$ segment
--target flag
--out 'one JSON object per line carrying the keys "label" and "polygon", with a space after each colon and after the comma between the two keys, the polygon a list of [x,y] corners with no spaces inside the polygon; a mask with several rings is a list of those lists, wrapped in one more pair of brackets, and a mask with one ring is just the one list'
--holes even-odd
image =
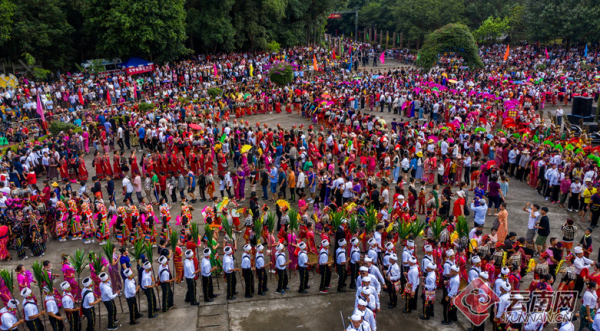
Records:
{"label": "flag", "polygon": [[249,73],[252,78],[253,76],[253,67],[252,63],[250,63],[249,68]]}
{"label": "flag", "polygon": [[504,57],[504,61],[507,61],[509,55],[510,49],[509,50],[509,45],[507,45],[506,51]]}
{"label": "flag", "polygon": [[78,95],[79,101],[81,105],[84,105],[84,100],[82,94],[81,88],[79,88],[78,91]]}
{"label": "flag", "polygon": [[37,95],[37,101],[36,110],[43,122],[44,120],[45,122],[45,116],[43,108],[41,102],[40,97],[38,92]]}
{"label": "flag", "polygon": [[335,60],[337,59],[335,52],[335,48],[332,53],[332,59]]}
{"label": "flag", "polygon": [[382,53],[379,59],[380,59],[381,64],[384,64],[385,62],[385,52],[382,52]]}
{"label": "flag", "polygon": [[107,105],[110,106],[112,105],[111,94],[110,96],[110,91],[107,91]]}
{"label": "flag", "polygon": [[367,41],[371,41],[369,39],[369,34],[368,33],[366,34],[367,40]]}
{"label": "flag", "polygon": [[584,57],[587,57],[588,52],[588,48],[587,43],[585,49]]}
{"label": "flag", "polygon": [[545,54],[547,61],[549,58],[547,50],[547,47],[545,47]]}
{"label": "flag", "polygon": [[387,34],[386,37],[386,43],[390,42],[389,41],[389,34]]}
{"label": "flag", "polygon": [[318,71],[318,67],[316,57],[313,53],[313,63],[314,71]]}
{"label": "flag", "polygon": [[218,72],[217,69],[216,64],[217,63],[213,64],[214,76],[218,76]]}

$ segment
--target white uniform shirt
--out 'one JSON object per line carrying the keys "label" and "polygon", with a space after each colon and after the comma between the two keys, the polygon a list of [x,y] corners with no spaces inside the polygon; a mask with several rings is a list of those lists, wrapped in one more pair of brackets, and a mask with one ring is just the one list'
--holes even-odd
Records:
{"label": "white uniform shirt", "polygon": [[376,331],[376,322],[373,311],[367,307],[364,311],[360,311],[357,307],[353,313],[354,314],[364,314],[363,317],[363,321],[368,323],[373,331]]}
{"label": "white uniform shirt", "polygon": [[150,286],[152,286],[154,282],[152,278],[152,274],[150,270],[145,270],[142,272],[141,287],[142,289],[146,289]]}
{"label": "white uniform shirt", "polygon": [[223,266],[224,272],[229,273],[231,273],[231,270],[234,269],[234,264],[232,256],[230,254],[226,254],[224,257],[223,262]]}
{"label": "white uniform shirt", "polygon": [[458,293],[459,286],[460,282],[459,275],[456,275],[450,279],[447,288],[448,292],[447,296],[451,298],[454,298]]}
{"label": "white uniform shirt", "polygon": [[504,314],[509,306],[511,302],[509,293],[504,293],[506,294],[501,295],[499,299],[500,299],[498,303],[497,302],[496,318],[502,318]]}
{"label": "white uniform shirt", "polygon": [[319,265],[324,265],[328,263],[329,253],[329,252],[328,248],[322,247],[319,254]]}
{"label": "white uniform shirt", "polygon": [[391,282],[395,282],[399,280],[401,277],[401,275],[400,268],[396,262],[389,267],[388,271],[388,275],[390,278]]}
{"label": "white uniform shirt", "polygon": [[277,269],[281,270],[285,270],[286,268],[286,264],[285,266],[286,260],[285,253],[281,252],[278,252],[276,256],[276,265]]}
{"label": "white uniform shirt", "polygon": [[202,259],[201,266],[201,272],[202,276],[206,277],[210,277],[211,276],[211,272],[212,266],[210,260],[211,259],[206,257]]}
{"label": "white uniform shirt", "polygon": [[126,298],[130,298],[135,296],[136,292],[136,285],[135,278],[126,278],[124,284],[124,293]]}
{"label": "white uniform shirt", "polygon": [[264,268],[265,263],[264,259],[264,255],[261,253],[257,253],[255,260],[255,266],[257,269],[261,269]]}
{"label": "white uniform shirt", "polygon": [[32,316],[39,314],[39,310],[33,299],[27,300],[29,299],[24,299],[22,305],[23,303],[23,308],[26,321],[30,321],[34,320],[29,317]]}
{"label": "white uniform shirt", "polygon": [[184,274],[185,278],[191,279],[195,278],[195,276],[194,272],[196,272],[196,271],[193,259],[186,259],[184,262]]}
{"label": "white uniform shirt", "polygon": [[246,253],[245,252],[242,256],[241,268],[244,269],[250,269],[251,267],[251,258],[250,254]]}
{"label": "white uniform shirt", "polygon": [[56,302],[54,297],[50,295],[47,295],[45,299],[45,303],[46,309],[47,312],[52,313],[57,316],[59,315],[59,309]]}
{"label": "white uniform shirt", "polygon": [[168,266],[169,265],[160,265],[159,268],[159,278],[161,282],[165,282],[170,280],[171,279],[170,274],[170,270]]}
{"label": "white uniform shirt", "polygon": [[336,264],[342,265],[341,264],[346,262],[346,249],[343,247],[339,247],[336,252]]}
{"label": "white uniform shirt", "polygon": [[469,281],[469,283],[473,281],[478,278],[481,271],[479,267],[474,267],[473,265],[469,271],[468,277]]}
{"label": "white uniform shirt", "polygon": [[3,330],[7,330],[16,329],[12,327],[18,322],[18,321],[17,317],[10,312],[7,307],[3,307],[5,308],[0,309],[1,318],[1,322],[0,329]]}
{"label": "white uniform shirt", "polygon": [[86,309],[89,309],[93,307],[91,304],[95,301],[94,292],[93,294],[93,289],[89,288],[84,288],[82,291],[82,295],[86,294],[85,295],[85,297],[82,297],[82,307]]}
{"label": "white uniform shirt", "polygon": [[306,251],[301,251],[298,255],[298,266],[303,268],[307,267],[308,260],[308,256]]}
{"label": "white uniform shirt", "polygon": [[431,271],[429,272],[428,272],[426,277],[425,280],[425,289],[429,291],[435,291],[437,287],[436,282],[436,273],[435,271]]}
{"label": "white uniform shirt", "polygon": [[69,293],[65,292],[65,293],[62,298],[63,309],[64,308],[71,309],[75,309],[74,306],[74,300],[73,296]]}
{"label": "white uniform shirt", "polygon": [[415,292],[417,291],[417,286],[418,288],[420,280],[419,277],[419,270],[417,265],[412,265],[408,272],[408,281],[411,285],[411,290]]}
{"label": "white uniform shirt", "polygon": [[376,278],[380,283],[385,284],[385,280],[382,274],[376,265],[370,265],[372,266],[368,267],[368,273],[376,277]]}
{"label": "white uniform shirt", "polygon": [[[375,275],[370,275],[371,283],[370,281],[370,286],[374,287],[377,291],[378,295],[381,291],[381,283],[373,276]],[[357,283],[357,287],[362,286],[362,277],[360,274],[357,278],[356,285]],[[359,294],[359,289],[357,289],[357,294]]]}
{"label": "white uniform shirt", "polygon": [[583,298],[583,306],[589,307],[590,311],[596,309],[598,297],[595,291],[590,291],[588,290],[584,293]]}
{"label": "white uniform shirt", "polygon": [[[101,297],[103,302],[108,302],[114,299],[118,295],[113,293],[110,281],[106,281],[108,282],[102,282],[99,286],[99,287],[101,291]],[[64,298],[63,296],[63,300],[64,302]]]}

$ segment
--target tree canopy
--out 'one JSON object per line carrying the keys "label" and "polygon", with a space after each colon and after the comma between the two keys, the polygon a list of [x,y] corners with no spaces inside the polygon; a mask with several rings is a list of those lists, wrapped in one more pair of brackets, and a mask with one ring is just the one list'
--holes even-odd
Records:
{"label": "tree canopy", "polygon": [[425,70],[429,70],[437,61],[440,54],[449,53],[457,53],[462,56],[466,65],[473,67],[483,67],[483,63],[479,56],[479,52],[473,36],[466,25],[460,24],[448,24],[428,35],[424,43],[423,47],[419,50],[418,57],[416,64]]}

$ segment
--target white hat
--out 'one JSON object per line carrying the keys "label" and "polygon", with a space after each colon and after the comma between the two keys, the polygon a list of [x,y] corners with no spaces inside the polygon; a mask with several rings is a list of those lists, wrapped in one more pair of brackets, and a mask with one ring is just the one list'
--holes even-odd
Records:
{"label": "white hat", "polygon": [[448,256],[449,257],[454,255],[455,253],[453,249],[448,249],[446,252],[446,256]]}
{"label": "white hat", "polygon": [[433,249],[431,245],[425,245],[424,247],[424,251],[427,252],[431,252]]}
{"label": "white hat", "polygon": [[457,265],[453,265],[451,268],[452,271],[459,272],[460,270],[458,266]]}
{"label": "white hat", "polygon": [[284,245],[281,243],[279,243],[276,247],[277,251],[282,251],[284,249]]}
{"label": "white hat", "polygon": [[243,250],[246,252],[247,252],[251,251],[252,247],[250,244],[247,244],[243,246]]}
{"label": "white hat", "polygon": [[32,292],[29,288],[26,287],[22,289],[20,293],[21,295],[21,296],[25,297],[25,298],[30,296]]}
{"label": "white hat", "polygon": [[559,314],[561,318],[560,321],[561,322],[566,322],[571,321],[572,317],[572,315],[570,311],[568,310],[562,310]]}
{"label": "white hat", "polygon": [[404,199],[404,196],[403,195],[399,195],[398,198],[399,199]]}
{"label": "white hat", "polygon": [[205,248],[203,251],[203,255],[206,257],[210,256],[212,252],[210,248]]}
{"label": "white hat", "polygon": [[373,246],[377,245],[377,241],[373,238],[371,238],[368,240],[368,244],[371,246]]}
{"label": "white hat", "polygon": [[577,254],[583,253],[583,251],[582,247],[578,246],[577,245],[574,249],[574,253]]}
{"label": "white hat", "polygon": [[224,253],[226,254],[230,254],[232,253],[232,249],[231,246],[228,246],[224,248]]}
{"label": "white hat", "polygon": [[168,262],[168,258],[167,257],[163,255],[164,256],[159,257],[158,262],[161,264],[166,264]]}
{"label": "white hat", "polygon": [[151,261],[146,261],[142,266],[143,269],[147,270],[151,269],[152,265],[150,262]]}
{"label": "white hat", "polygon": [[407,246],[410,247],[414,247],[414,241],[412,240],[408,240],[407,242]]}
{"label": "white hat", "polygon": [[363,287],[362,288],[361,292],[367,295],[371,294],[371,290],[370,287],[365,287],[367,286]]}
{"label": "white hat", "polygon": [[261,244],[260,244],[256,246],[256,250],[259,252],[262,252],[264,250],[264,246]]}
{"label": "white hat", "polygon": [[69,283],[67,281],[63,281],[60,285],[61,289],[64,291],[66,291],[70,289],[71,288]]}
{"label": "white hat", "polygon": [[431,269],[435,270],[437,267],[437,265],[435,263],[431,262],[426,265],[426,269]]}
{"label": "white hat", "polygon": [[129,276],[133,275],[133,270],[132,272],[131,268],[128,268],[124,270],[123,273],[126,277],[131,277]]}
{"label": "white hat", "polygon": [[510,272],[509,268],[505,267],[502,267],[501,272],[502,275],[508,275]]}
{"label": "white hat", "polygon": [[511,286],[509,282],[503,282],[505,283],[501,283],[501,287],[504,291],[509,292],[511,290]]}
{"label": "white hat", "polygon": [[358,238],[354,237],[350,240],[351,245],[353,246],[357,246],[359,243],[359,242]]}
{"label": "white hat", "polygon": [[99,277],[99,279],[103,282],[109,279],[109,275],[105,272],[101,272],[103,273],[100,273],[98,277]]}
{"label": "white hat", "polygon": [[[84,287],[88,287],[92,285],[93,283],[92,279],[89,277],[87,277],[82,280],[82,284]],[[126,269],[124,272],[124,273],[127,277],[126,272],[128,270],[131,272],[131,270],[129,269]]]}
{"label": "white hat", "polygon": [[298,248],[302,249],[300,250],[305,250],[306,248],[306,243],[302,242],[301,241],[298,245]]}
{"label": "white hat", "polygon": [[372,262],[373,261],[370,257],[366,256],[364,259],[364,262]]}
{"label": "white hat", "polygon": [[390,254],[389,259],[396,261],[398,260],[398,258],[396,254],[395,253],[391,253],[393,254]]}
{"label": "white hat", "polygon": [[364,266],[361,266],[359,270],[359,271],[364,272],[368,272],[368,268]]}
{"label": "white hat", "polygon": [[385,246],[385,248],[389,250],[393,250],[394,248],[394,244],[391,242],[387,242]]}
{"label": "white hat", "polygon": [[188,249],[185,253],[186,258],[190,259],[193,258],[194,254],[194,252],[190,249]]}
{"label": "white hat", "polygon": [[13,309],[17,308],[17,307],[19,303],[17,300],[13,299],[11,299],[10,301],[9,299],[7,306],[8,304],[8,308]]}
{"label": "white hat", "polygon": [[365,300],[361,299],[358,300],[358,305],[362,306],[366,306],[367,304],[367,302]]}
{"label": "white hat", "polygon": [[328,247],[329,245],[329,241],[325,239],[321,241],[321,245],[324,247]]}
{"label": "white hat", "polygon": [[417,263],[417,259],[413,256],[411,256],[408,261],[410,263]]}
{"label": "white hat", "polygon": [[479,276],[484,279],[487,280],[489,279],[489,275],[488,272],[484,271],[480,273]]}
{"label": "white hat", "polygon": [[361,315],[355,313],[355,315],[354,313],[351,317],[352,321],[354,321],[358,322],[362,320],[362,316],[359,316]]}
{"label": "white hat", "polygon": [[366,276],[361,279],[363,283],[364,282],[371,282],[372,280],[370,275],[368,275]]}
{"label": "white hat", "polygon": [[346,245],[346,241],[345,239],[342,239],[338,240],[338,245],[340,246],[344,246]]}
{"label": "white hat", "polygon": [[478,255],[474,255],[472,258],[472,263],[477,264],[475,263],[480,263],[481,261],[480,257]]}

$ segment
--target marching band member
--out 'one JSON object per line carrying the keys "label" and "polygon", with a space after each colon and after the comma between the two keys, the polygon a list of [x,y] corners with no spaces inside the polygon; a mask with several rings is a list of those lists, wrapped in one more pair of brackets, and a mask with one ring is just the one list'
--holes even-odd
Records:
{"label": "marching band member", "polygon": [[435,271],[437,267],[433,262],[426,264],[424,271],[426,271],[425,284],[423,288],[422,298],[423,302],[423,315],[419,318],[424,320],[428,320],[435,315],[434,314],[435,292],[437,288],[437,277]]}
{"label": "marching band member", "polygon": [[390,302],[388,305],[389,310],[397,306],[397,294],[399,289],[402,288],[400,283],[402,275],[400,268],[396,262],[397,260],[397,254],[391,254],[389,258],[391,263],[386,273],[388,282],[390,283],[390,287],[388,292],[390,297]]}

